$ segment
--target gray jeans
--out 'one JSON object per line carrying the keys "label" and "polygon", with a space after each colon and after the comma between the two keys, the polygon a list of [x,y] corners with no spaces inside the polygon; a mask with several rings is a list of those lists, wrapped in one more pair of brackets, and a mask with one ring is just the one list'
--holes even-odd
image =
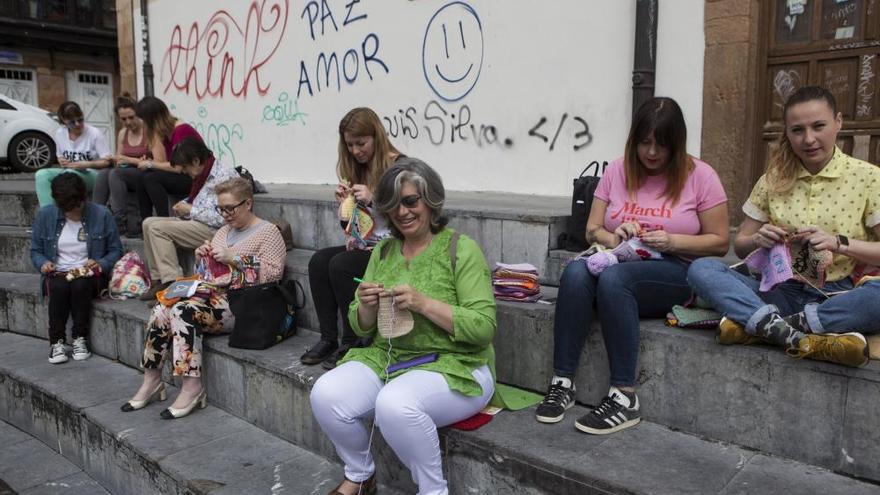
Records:
{"label": "gray jeans", "polygon": [[95,183],[92,199],[94,203],[109,206],[118,225],[125,225],[126,233],[141,233],[141,222],[136,193],[129,189],[122,177],[123,174],[140,174],[138,168],[128,167],[123,168],[112,167],[99,170]]}

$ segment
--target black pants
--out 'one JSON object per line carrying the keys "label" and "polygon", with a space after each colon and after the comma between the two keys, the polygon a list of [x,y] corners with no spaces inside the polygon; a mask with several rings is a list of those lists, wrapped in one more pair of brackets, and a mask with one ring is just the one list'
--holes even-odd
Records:
{"label": "black pants", "polygon": [[126,182],[132,180],[134,188],[137,192],[141,218],[144,219],[153,215],[153,211],[155,207],[155,216],[170,217],[169,201],[171,197],[180,198],[188,195],[193,181],[188,175],[158,170],[148,170],[142,174],[141,180],[136,180],[134,174],[130,179],[126,178]]}
{"label": "black pants", "polygon": [[353,279],[357,277],[362,277],[366,269],[371,254],[369,251],[357,250],[346,251],[344,246],[320,249],[312,257],[309,263],[309,279],[312,296],[318,315],[322,340],[337,342],[338,334],[338,316],[341,312],[343,325],[342,345],[352,345],[357,339],[348,320],[348,309],[355,296],[355,292],[358,285]]}
{"label": "black pants", "polygon": [[60,340],[66,340],[66,328],[68,316],[73,318],[72,338],[87,337],[89,332],[94,297],[98,293],[102,277],[88,277],[75,279],[69,283],[64,276],[55,276],[47,278],[48,292],[49,339],[52,344]]}

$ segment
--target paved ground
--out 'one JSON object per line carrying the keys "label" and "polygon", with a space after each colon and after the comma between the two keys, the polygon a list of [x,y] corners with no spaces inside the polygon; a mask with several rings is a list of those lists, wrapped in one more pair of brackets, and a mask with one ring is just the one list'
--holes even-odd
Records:
{"label": "paved ground", "polygon": [[35,438],[7,423],[0,421],[0,495],[45,495],[54,494],[77,495],[94,495],[109,494],[109,492],[75,465]]}

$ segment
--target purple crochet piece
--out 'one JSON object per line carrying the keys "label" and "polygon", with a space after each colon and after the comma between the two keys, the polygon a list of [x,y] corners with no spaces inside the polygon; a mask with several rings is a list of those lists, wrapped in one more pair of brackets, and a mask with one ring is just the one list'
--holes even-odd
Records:
{"label": "purple crochet piece", "polygon": [[767,292],[777,285],[794,277],[792,269],[792,261],[787,245],[779,243],[769,249],[765,248],[759,248],[748,255],[744,261],[752,273],[761,273],[761,279],[759,289],[762,292]]}

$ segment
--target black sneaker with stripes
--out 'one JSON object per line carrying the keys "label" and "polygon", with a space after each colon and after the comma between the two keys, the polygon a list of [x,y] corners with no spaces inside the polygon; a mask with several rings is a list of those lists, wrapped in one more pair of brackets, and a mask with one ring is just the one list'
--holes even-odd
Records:
{"label": "black sneaker with stripes", "polygon": [[563,419],[566,410],[572,407],[575,401],[575,387],[573,382],[570,378],[554,376],[552,380],[548,391],[543,401],[536,409],[536,418],[539,422],[546,423],[557,423]]}
{"label": "black sneaker with stripes", "polygon": [[638,398],[633,391],[631,398],[615,387],[611,387],[609,394],[597,407],[575,421],[576,428],[583,432],[593,434],[610,434],[634,426],[640,422],[640,410]]}

